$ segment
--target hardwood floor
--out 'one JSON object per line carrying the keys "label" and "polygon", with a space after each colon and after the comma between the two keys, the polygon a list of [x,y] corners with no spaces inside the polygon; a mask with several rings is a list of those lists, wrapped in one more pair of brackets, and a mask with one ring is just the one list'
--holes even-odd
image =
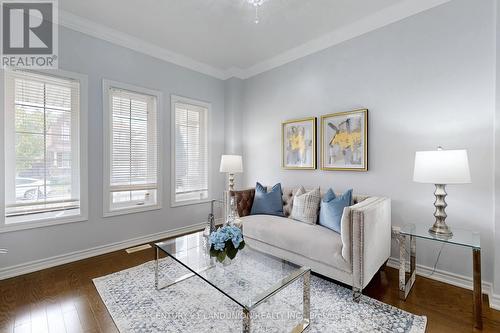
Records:
{"label": "hardwood floor", "polygon": [[[109,333],[118,332],[111,318],[92,283],[93,278],[101,276],[132,267],[153,259],[153,249],[148,249],[130,254],[120,251],[56,267],[14,278],[0,281],[0,333],[43,332],[57,333],[62,332],[76,333],[81,332],[100,332]],[[453,333],[473,331],[472,304],[472,292],[418,276],[414,288],[405,302],[399,300],[397,287],[398,283],[398,272],[390,267],[376,275],[364,292],[366,295],[416,314],[428,316],[428,332]],[[485,295],[483,308],[484,332],[500,332],[500,312],[490,309]]]}

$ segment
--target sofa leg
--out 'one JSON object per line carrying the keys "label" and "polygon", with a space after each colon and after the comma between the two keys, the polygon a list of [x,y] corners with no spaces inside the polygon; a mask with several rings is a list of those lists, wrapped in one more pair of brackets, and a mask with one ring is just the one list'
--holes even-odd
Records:
{"label": "sofa leg", "polygon": [[352,288],[353,294],[353,301],[357,303],[359,303],[362,293],[362,289],[355,287]]}

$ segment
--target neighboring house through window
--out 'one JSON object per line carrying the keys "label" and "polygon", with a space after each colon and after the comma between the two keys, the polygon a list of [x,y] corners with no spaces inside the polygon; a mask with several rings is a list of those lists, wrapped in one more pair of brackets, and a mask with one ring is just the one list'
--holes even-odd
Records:
{"label": "neighboring house through window", "polygon": [[116,82],[103,80],[104,94],[105,157],[104,216],[113,215],[161,208],[161,178],[159,158],[160,135],[159,126],[159,107],[161,96],[159,92]]}
{"label": "neighboring house through window", "polygon": [[81,161],[86,155],[86,145],[82,140],[82,134],[86,136],[86,121],[82,121],[83,117],[80,100],[82,80],[86,82],[86,77],[61,71],[50,72],[5,71],[5,115],[4,119],[5,133],[4,149],[5,153],[5,217],[3,225],[6,229],[24,228],[26,226],[45,224],[53,220],[70,221],[86,219],[86,186],[81,184],[86,180],[86,161]]}

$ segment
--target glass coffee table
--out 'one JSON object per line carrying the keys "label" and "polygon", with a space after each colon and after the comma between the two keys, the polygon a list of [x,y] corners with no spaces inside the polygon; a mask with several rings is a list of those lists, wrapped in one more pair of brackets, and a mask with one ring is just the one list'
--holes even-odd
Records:
{"label": "glass coffee table", "polygon": [[[247,333],[251,332],[251,313],[258,306],[297,280],[303,277],[303,320],[291,332],[302,332],[310,325],[310,269],[289,262],[253,249],[247,244],[243,249],[239,251],[234,259],[230,261],[218,262],[216,258],[210,256],[210,249],[207,238],[200,232],[174,238],[163,242],[155,243],[155,285],[158,290],[166,288],[194,276],[198,276],[221,293],[233,301],[242,308],[242,332]],[[172,258],[191,272],[172,281],[159,281],[159,260],[162,253]]]}

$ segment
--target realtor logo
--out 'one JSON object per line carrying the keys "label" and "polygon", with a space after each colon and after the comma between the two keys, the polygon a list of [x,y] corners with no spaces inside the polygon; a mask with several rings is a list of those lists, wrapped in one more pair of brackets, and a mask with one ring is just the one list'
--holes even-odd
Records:
{"label": "realtor logo", "polygon": [[31,0],[11,1],[1,1],[2,34],[2,67],[25,68],[57,68],[57,37],[58,24],[57,0],[43,0],[35,1]]}

